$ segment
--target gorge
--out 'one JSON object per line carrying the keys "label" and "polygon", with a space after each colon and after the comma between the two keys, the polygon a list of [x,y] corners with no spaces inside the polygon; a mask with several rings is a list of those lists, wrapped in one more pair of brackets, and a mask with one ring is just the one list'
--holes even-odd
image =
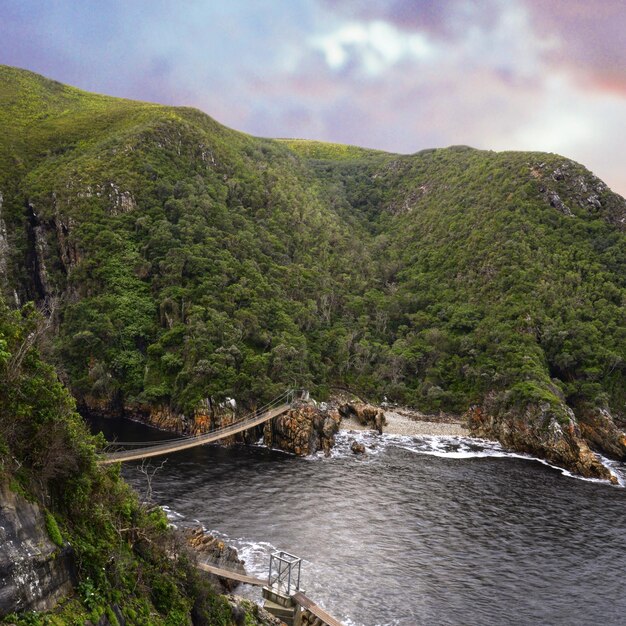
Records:
{"label": "gorge", "polygon": [[[56,558],[60,573],[49,589],[79,589],[68,611],[94,621],[136,615],[162,623],[230,623],[231,606],[193,574],[187,556],[168,533],[166,517],[133,496],[116,467],[102,470],[95,461],[105,442],[89,434],[75,409],[116,420],[130,417],[184,434],[204,432],[259,407],[292,386],[307,389],[322,402],[344,391],[376,404],[388,402],[411,406],[427,414],[450,413],[462,417],[477,437],[499,441],[506,451],[537,457],[582,478],[619,482],[613,465],[626,459],[626,201],[580,164],[558,155],[533,152],[490,152],[459,146],[401,155],[313,141],[260,139],[227,128],[197,110],[131,101],[87,93],[23,70],[0,65],[0,418],[0,483],[3,505],[17,498],[23,511],[37,505],[30,528],[46,562]],[[266,444],[302,454],[331,451],[340,416],[333,409],[316,411],[305,408],[266,427]],[[591,482],[580,488],[549,478],[551,498],[560,489],[622,491]],[[411,455],[389,470],[405,475],[412,466]],[[41,604],[20,604],[16,593],[11,607],[50,608]],[[484,488],[498,478],[487,468]],[[411,497],[411,481],[399,486]],[[166,561],[165,547],[178,558]],[[253,476],[258,459],[245,471]]]}

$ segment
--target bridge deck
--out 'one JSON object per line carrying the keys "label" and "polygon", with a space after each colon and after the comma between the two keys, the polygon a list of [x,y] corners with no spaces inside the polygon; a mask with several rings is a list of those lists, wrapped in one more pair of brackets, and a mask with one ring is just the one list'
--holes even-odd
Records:
{"label": "bridge deck", "polygon": [[256,586],[263,586],[267,584],[267,579],[259,579],[245,574],[224,569],[201,562],[197,564],[198,568],[206,572],[213,574],[222,578],[228,578],[240,582]]}
{"label": "bridge deck", "polygon": [[323,609],[320,607],[301,592],[296,592],[292,597],[301,607],[306,609],[329,626],[343,626],[343,624],[333,617]]}
{"label": "bridge deck", "polygon": [[[267,579],[261,579],[253,577],[237,572],[224,569],[201,562],[197,564],[198,568],[209,573],[225,578],[256,586],[263,586],[267,585]],[[329,626],[344,626],[341,622],[336,619],[301,592],[296,592],[292,597],[299,606],[307,610],[320,619]]]}
{"label": "bridge deck", "polygon": [[291,409],[291,404],[283,404],[266,412],[227,426],[193,438],[182,438],[178,441],[165,444],[157,444],[137,450],[129,450],[105,454],[97,462],[102,465],[141,459],[172,453],[213,442],[238,433],[261,424],[287,412]]}

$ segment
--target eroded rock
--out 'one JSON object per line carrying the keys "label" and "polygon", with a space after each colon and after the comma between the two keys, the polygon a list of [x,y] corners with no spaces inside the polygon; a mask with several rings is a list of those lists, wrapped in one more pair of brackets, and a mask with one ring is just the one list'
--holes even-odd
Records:
{"label": "eroded rock", "polygon": [[547,196],[549,202],[552,207],[556,209],[564,215],[570,217],[573,215],[571,211],[564,203],[556,192],[548,192]]}
{"label": "eroded rock", "polygon": [[339,431],[340,415],[336,410],[328,408],[321,408],[309,403],[301,403],[293,408],[287,413],[276,418],[265,424],[263,436],[265,445],[287,451],[300,456],[306,456],[322,450],[328,456],[335,442],[335,434]]}
{"label": "eroded rock", "polygon": [[369,404],[360,402],[356,403],[347,402],[340,405],[338,409],[341,416],[345,418],[349,418],[354,417],[361,425],[369,427],[376,430],[382,435],[383,429],[387,424],[387,421],[384,412],[379,408]]}
{"label": "eroded rock", "polygon": [[[205,532],[202,527],[196,527],[183,530],[183,534],[188,544],[197,554],[200,561],[205,560],[211,565],[225,569],[246,574],[245,563],[239,556],[236,549],[227,545],[221,540]],[[235,589],[238,583],[232,580],[215,576],[221,587],[224,591],[229,592]]]}
{"label": "eroded rock", "polygon": [[616,482],[616,477],[600,462],[583,437],[577,421],[571,409],[565,408],[566,419],[560,420],[548,404],[530,404],[523,410],[501,410],[491,396],[487,397],[483,406],[475,406],[470,408],[467,415],[469,426],[473,436],[499,440],[506,448],[542,458],[553,464],[585,477],[598,478]]}
{"label": "eroded rock", "polygon": [[[121,405],[117,403],[115,398],[99,397],[86,395],[79,398],[79,406],[81,411],[109,417],[123,417],[144,423],[159,429],[181,435],[190,436],[197,436],[232,424],[240,418],[236,413],[235,408],[227,403],[212,403],[207,399],[201,402],[192,415],[186,415],[173,409],[169,406],[162,404],[136,403]],[[248,431],[220,439],[221,445],[230,445],[238,441],[246,441]]]}
{"label": "eroded rock", "polygon": [[579,412],[577,417],[582,435],[592,447],[609,456],[618,460],[626,460],[626,433],[617,427],[610,412],[605,409],[594,409],[588,408]]}
{"label": "eroded rock", "polygon": [[351,443],[350,447],[351,451],[355,454],[365,454],[366,450],[364,444],[360,443],[355,440],[354,439]]}
{"label": "eroded rock", "polygon": [[37,505],[29,502],[22,496],[11,491],[6,483],[0,483],[0,617],[13,612],[50,610],[61,599],[73,591],[74,569],[72,554],[69,547],[60,548],[51,541],[47,533],[43,514]]}

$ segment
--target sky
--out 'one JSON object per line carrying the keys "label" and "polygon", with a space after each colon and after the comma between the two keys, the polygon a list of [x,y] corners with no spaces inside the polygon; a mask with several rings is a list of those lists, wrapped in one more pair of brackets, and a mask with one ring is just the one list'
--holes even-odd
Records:
{"label": "sky", "polygon": [[616,191],[626,196],[626,0],[29,0],[0,0],[0,63],[21,67],[90,91],[162,103],[197,107],[227,126],[259,136],[303,138],[345,143],[403,153],[457,144],[496,150],[539,150],[559,153],[585,164]]}

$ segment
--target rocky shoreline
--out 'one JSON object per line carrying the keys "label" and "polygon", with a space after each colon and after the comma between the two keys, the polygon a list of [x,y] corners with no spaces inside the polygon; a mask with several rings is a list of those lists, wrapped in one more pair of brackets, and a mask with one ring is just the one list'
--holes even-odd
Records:
{"label": "rocky shoreline", "polygon": [[[502,412],[492,403],[471,407],[464,415],[440,414],[424,414],[414,409],[383,404],[373,405],[347,394],[337,394],[328,402],[318,403],[312,400],[296,402],[291,410],[260,427],[256,427],[222,441],[223,445],[255,442],[262,438],[264,445],[300,456],[309,456],[322,450],[327,457],[335,443],[335,435],[339,430],[352,431],[372,430],[382,433],[411,436],[476,437],[500,442],[507,449],[536,456],[583,477],[604,479],[615,483],[617,479],[595,454],[594,450],[616,459],[626,458],[626,436],[614,423],[611,416],[590,411],[578,417],[569,409],[566,423],[542,407],[528,407],[520,413],[514,411]],[[197,435],[234,423],[239,419],[235,407],[209,404],[198,407],[193,416],[185,416],[159,406],[124,407],[119,415],[171,432],[186,435]],[[106,415],[112,413],[96,405],[87,408]]]}
{"label": "rocky shoreline", "polygon": [[[460,417],[457,421],[436,421],[424,419],[419,419],[418,415],[412,417],[408,416],[405,412],[401,413],[396,411],[385,411],[386,425],[383,431],[388,434],[410,436],[458,436],[467,437],[471,436],[470,431]],[[362,424],[354,417],[341,419],[340,430],[349,431],[363,431],[372,429]]]}

